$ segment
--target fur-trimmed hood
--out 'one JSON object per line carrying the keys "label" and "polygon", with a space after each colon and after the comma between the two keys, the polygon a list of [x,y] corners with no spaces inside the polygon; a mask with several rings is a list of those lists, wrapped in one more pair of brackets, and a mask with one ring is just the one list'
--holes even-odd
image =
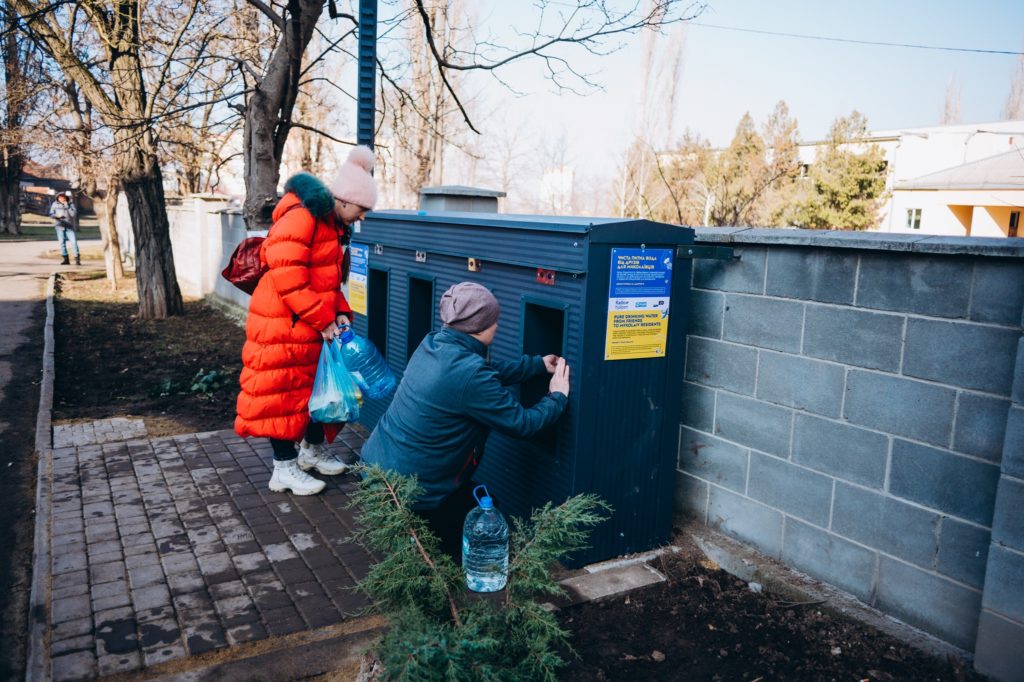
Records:
{"label": "fur-trimmed hood", "polygon": [[334,208],[334,197],[331,192],[323,182],[308,172],[299,172],[288,179],[284,187],[285,193],[294,192],[305,208],[316,217],[321,218],[329,214]]}

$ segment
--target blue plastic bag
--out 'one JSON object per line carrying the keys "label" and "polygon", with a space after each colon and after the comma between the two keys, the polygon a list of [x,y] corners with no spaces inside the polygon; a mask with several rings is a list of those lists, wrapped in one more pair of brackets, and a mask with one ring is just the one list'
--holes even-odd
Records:
{"label": "blue plastic bag", "polygon": [[320,423],[335,423],[350,422],[358,419],[362,397],[358,387],[345,365],[340,349],[337,344],[325,341],[322,348],[309,405],[309,410],[313,421]]}

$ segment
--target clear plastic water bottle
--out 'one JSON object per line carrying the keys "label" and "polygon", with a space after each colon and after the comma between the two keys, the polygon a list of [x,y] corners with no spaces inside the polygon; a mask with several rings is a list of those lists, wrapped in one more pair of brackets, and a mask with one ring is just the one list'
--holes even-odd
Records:
{"label": "clear plastic water bottle", "polygon": [[[486,487],[482,485],[476,487],[473,493],[479,505],[467,514],[464,524],[462,546],[462,562],[468,589],[477,592],[495,592],[504,588],[507,582],[509,542],[509,527],[502,513],[494,507],[492,498],[487,494]],[[484,491],[482,498],[479,493],[480,489]]]}
{"label": "clear plastic water bottle", "polygon": [[344,327],[338,341],[345,364],[365,397],[369,399],[377,399],[385,397],[394,391],[397,383],[396,378],[375,346],[367,339],[357,335],[348,327]]}

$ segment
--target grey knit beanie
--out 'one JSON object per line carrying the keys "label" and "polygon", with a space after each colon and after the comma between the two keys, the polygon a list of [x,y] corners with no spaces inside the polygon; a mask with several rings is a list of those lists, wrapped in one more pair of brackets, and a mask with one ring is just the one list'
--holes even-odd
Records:
{"label": "grey knit beanie", "polygon": [[494,295],[484,286],[471,282],[463,282],[450,287],[443,295],[440,302],[440,317],[445,325],[469,334],[482,332],[497,322],[500,312],[500,306]]}

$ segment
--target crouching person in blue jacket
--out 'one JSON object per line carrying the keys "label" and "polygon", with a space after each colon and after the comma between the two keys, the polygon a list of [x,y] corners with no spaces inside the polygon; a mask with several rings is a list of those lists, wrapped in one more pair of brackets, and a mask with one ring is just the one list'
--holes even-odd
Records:
{"label": "crouching person in blue jacket", "polygon": [[[569,369],[564,359],[554,355],[524,356],[516,363],[487,359],[487,351],[495,336],[500,312],[498,301],[488,289],[476,283],[465,282],[450,287],[441,298],[440,315],[444,328],[427,336],[412,355],[392,403],[363,447],[361,455],[364,462],[407,475],[416,475],[424,492],[414,508],[441,540],[442,548],[460,562],[462,524],[466,513],[474,506],[471,479],[479,463],[487,437],[492,429],[513,437],[528,437],[555,423],[566,408],[569,391]],[[551,374],[548,395],[530,408],[524,408],[507,387],[545,373]]]}

